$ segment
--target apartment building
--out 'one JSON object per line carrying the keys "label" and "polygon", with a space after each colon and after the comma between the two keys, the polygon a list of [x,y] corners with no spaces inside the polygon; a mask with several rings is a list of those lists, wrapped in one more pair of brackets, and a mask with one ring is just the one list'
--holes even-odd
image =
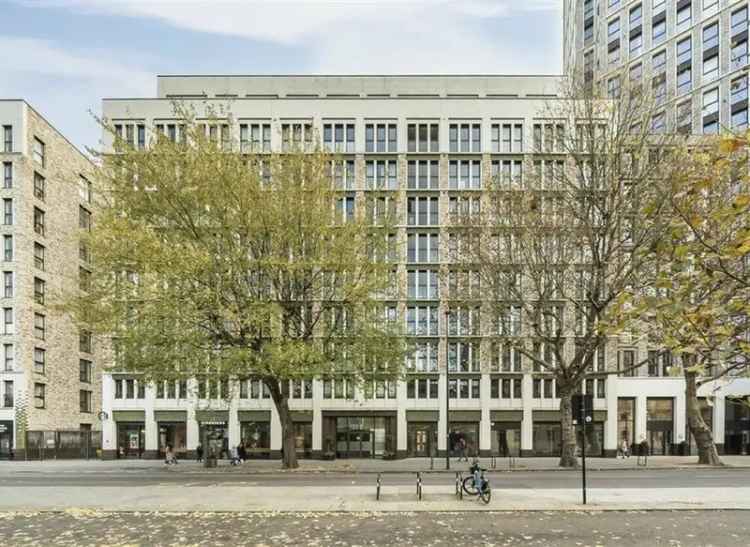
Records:
{"label": "apartment building", "polygon": [[2,262],[2,365],[0,369],[0,458],[77,457],[94,456],[97,442],[99,426],[96,413],[101,407],[101,378],[91,337],[78,331],[71,320],[54,309],[55,298],[84,282],[88,267],[86,249],[80,245],[79,228],[90,229],[92,210],[92,163],[40,114],[23,100],[0,100],[0,165],[2,169]]}
{"label": "apartment building", "polygon": [[640,85],[651,91],[659,111],[655,113],[652,122],[652,130],[713,134],[725,129],[743,130],[748,128],[748,0],[564,0],[564,62],[566,74],[575,74],[590,86],[597,86],[601,92],[615,97],[624,86]]}
{"label": "apartment building", "polygon": [[[470,453],[557,456],[560,444],[559,406],[554,379],[524,360],[501,339],[522,332],[523,325],[511,315],[502,332],[480,323],[475,309],[454,310],[447,317],[448,303],[465,272],[453,269],[448,251],[453,243],[449,213],[479,207],[491,176],[518,180],[534,147],[534,134],[541,134],[551,122],[539,116],[560,87],[556,76],[163,76],[158,79],[158,96],[150,99],[104,99],[102,111],[118,133],[137,147],[147,147],[154,130],[179,140],[181,128],[173,112],[173,99],[186,100],[198,113],[231,111],[231,118],[206,131],[241,151],[279,152],[317,139],[338,157],[332,180],[342,192],[343,214],[366,205],[369,190],[392,191],[399,204],[396,290],[388,312],[402,323],[415,348],[407,360],[405,381],[354,386],[342,380],[313,378],[292,383],[290,391],[299,455],[315,457],[399,457],[444,454],[448,443],[445,402],[450,397],[450,432],[464,434]],[[112,370],[103,377],[103,450],[106,457],[156,457],[169,443],[184,453],[192,453],[206,431],[219,451],[245,441],[252,456],[277,457],[281,448],[280,422],[269,395],[259,381],[247,380],[235,384],[190,380],[147,386],[125,370]],[[643,345],[625,339],[608,345],[597,361],[596,370],[601,373],[653,358],[630,377],[603,374],[585,380],[581,390],[594,395],[595,417],[587,453],[613,456],[622,437],[631,443],[647,438],[655,454],[675,452],[688,439],[685,416],[684,381],[670,375],[670,359]],[[750,382],[740,380],[700,388],[706,399],[705,412],[720,446],[736,453],[746,449],[750,436],[749,414],[730,401],[733,395],[750,393]],[[112,146],[112,136],[104,133],[105,146]]]}

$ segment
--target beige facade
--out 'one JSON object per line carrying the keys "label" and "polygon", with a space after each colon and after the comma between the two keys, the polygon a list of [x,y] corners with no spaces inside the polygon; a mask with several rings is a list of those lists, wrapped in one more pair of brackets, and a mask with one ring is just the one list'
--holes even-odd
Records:
{"label": "beige facade", "polygon": [[3,316],[0,332],[4,362],[0,368],[0,387],[3,397],[0,407],[0,423],[11,424],[14,432],[12,441],[17,457],[23,456],[27,438],[31,434],[31,445],[42,444],[50,450],[62,441],[53,434],[40,435],[33,433],[99,429],[97,414],[101,407],[101,374],[94,353],[71,320],[55,309],[63,295],[78,287],[80,274],[88,268],[80,252],[79,225],[92,213],[90,199],[93,164],[33,108],[22,100],[0,101],[0,123],[3,134],[0,155],[3,171],[2,194],[4,216],[0,229],[3,240],[2,273],[5,286],[1,289]]}

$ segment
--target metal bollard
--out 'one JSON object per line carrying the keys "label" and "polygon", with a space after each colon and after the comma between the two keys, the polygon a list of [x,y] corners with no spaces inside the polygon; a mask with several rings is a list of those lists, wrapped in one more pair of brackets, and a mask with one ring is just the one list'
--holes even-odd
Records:
{"label": "metal bollard", "polygon": [[416,480],[417,492],[418,500],[421,501],[422,499],[422,482],[421,473],[417,471],[417,482]]}
{"label": "metal bollard", "polygon": [[381,475],[379,472],[377,476],[376,487],[376,500],[380,500],[381,482]]}
{"label": "metal bollard", "polygon": [[462,486],[463,478],[461,472],[456,472],[456,495],[461,501],[463,498],[463,491]]}

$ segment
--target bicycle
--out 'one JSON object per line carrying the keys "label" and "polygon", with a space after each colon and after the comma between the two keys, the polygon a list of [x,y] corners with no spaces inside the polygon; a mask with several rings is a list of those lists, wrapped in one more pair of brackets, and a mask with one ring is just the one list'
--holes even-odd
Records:
{"label": "bicycle", "polygon": [[[480,467],[478,463],[475,462],[469,469],[471,474],[464,479],[462,485],[464,492],[468,495],[478,496],[487,505],[491,500],[491,490],[489,480],[483,475],[487,470]],[[481,484],[480,488],[477,488],[477,484]]]}

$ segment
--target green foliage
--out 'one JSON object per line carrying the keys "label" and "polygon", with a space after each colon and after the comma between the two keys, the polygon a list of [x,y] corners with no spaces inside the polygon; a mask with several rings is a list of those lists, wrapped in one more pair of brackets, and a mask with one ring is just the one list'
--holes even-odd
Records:
{"label": "green foliage", "polygon": [[[95,227],[85,238],[95,265],[89,290],[66,298],[66,306],[84,327],[113,340],[114,369],[135,372],[147,379],[194,377],[209,373],[215,378],[260,377],[267,382],[343,373],[352,379],[399,376],[403,361],[403,340],[396,324],[371,320],[383,307],[377,296],[387,287],[392,265],[372,257],[384,255],[385,237],[373,237],[388,229],[386,223],[375,228],[361,214],[344,221],[335,204],[342,195],[333,188],[330,169],[332,157],[319,151],[296,151],[279,155],[248,155],[233,151],[224,143],[207,138],[204,125],[185,115],[181,123],[187,138],[174,142],[159,135],[146,150],[136,150],[120,139],[115,139],[114,153],[102,157]],[[209,120],[208,125],[227,121]]]}

